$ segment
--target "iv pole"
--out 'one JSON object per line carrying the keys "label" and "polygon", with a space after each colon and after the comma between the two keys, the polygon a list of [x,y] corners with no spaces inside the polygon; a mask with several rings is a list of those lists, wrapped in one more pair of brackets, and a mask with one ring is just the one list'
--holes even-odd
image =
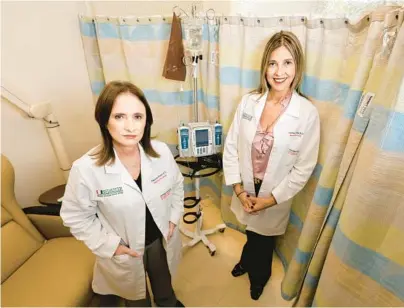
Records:
{"label": "iv pole", "polygon": [[59,124],[56,118],[52,112],[50,103],[48,102],[31,105],[27,104],[20,99],[5,87],[2,84],[1,89],[1,96],[9,102],[16,107],[21,110],[31,118],[43,120],[51,143],[55,154],[59,164],[60,169],[63,171],[64,178],[67,181],[71,167],[71,161],[67,153],[63,143],[59,128]]}
{"label": "iv pole", "polygon": [[[211,256],[214,256],[216,251],[216,247],[213,243],[208,240],[207,235],[213,234],[218,231],[223,233],[226,227],[226,224],[220,224],[211,229],[206,230],[202,231],[203,217],[203,211],[201,211],[200,204],[201,199],[200,196],[200,176],[197,170],[194,175],[195,187],[195,198],[191,197],[189,199],[195,200],[196,204],[187,208],[196,207],[196,212],[192,213],[196,217],[196,224],[194,232],[192,232],[182,227],[181,224],[179,228],[182,233],[191,239],[190,241],[183,245],[184,246],[192,247],[202,240],[205,246],[209,249]],[[202,60],[202,55],[197,52],[192,52],[192,61],[193,94],[194,116],[194,121],[199,123],[198,92],[198,78],[197,80],[198,72],[198,66],[199,60]],[[192,18],[196,18],[196,7],[194,4],[192,7]],[[185,218],[187,214],[192,214],[187,212],[184,216]]]}

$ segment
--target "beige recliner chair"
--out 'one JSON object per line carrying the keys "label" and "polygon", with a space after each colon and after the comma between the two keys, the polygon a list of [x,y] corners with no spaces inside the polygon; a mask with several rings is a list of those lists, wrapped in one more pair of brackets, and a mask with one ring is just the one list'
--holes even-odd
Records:
{"label": "beige recliner chair", "polygon": [[2,155],[1,194],[1,307],[5,306],[68,307],[88,306],[92,305],[93,295],[91,284],[95,258],[88,248],[81,242],[77,241],[63,225],[60,216],[26,214],[17,203],[14,193],[14,170],[8,159]]}

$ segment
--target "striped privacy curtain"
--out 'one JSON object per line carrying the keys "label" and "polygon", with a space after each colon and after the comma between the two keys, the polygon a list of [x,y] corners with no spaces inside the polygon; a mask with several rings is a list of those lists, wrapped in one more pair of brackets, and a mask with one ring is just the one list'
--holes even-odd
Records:
{"label": "striped privacy curtain", "polygon": [[[222,17],[219,35],[220,69],[220,115],[226,132],[230,126],[236,108],[242,95],[255,88],[259,83],[260,62],[265,45],[272,34],[281,30],[292,31],[299,37],[305,51],[306,69],[301,90],[318,109],[321,121],[321,143],[318,163],[308,183],[294,200],[287,233],[278,240],[277,251],[287,271],[282,284],[282,296],[289,300],[296,299],[295,306],[317,306],[388,305],[404,305],[404,244],[400,246],[404,233],[404,209],[404,140],[403,101],[398,98],[404,67],[403,43],[399,33],[403,18],[402,10],[392,9],[372,13],[355,23],[345,19],[308,19],[304,16],[263,18]],[[244,230],[245,226],[239,224],[229,208],[232,191],[231,187],[223,186],[221,209],[224,221],[239,230]],[[375,94],[371,105],[366,109],[360,98],[372,97],[371,93]]]}
{"label": "striped privacy curtain", "polygon": [[[258,86],[261,55],[266,43],[272,34],[281,30],[292,31],[299,37],[305,51],[306,67],[301,90],[318,109],[321,121],[321,143],[318,163],[307,185],[294,199],[287,232],[278,239],[276,250],[286,269],[282,287],[282,296],[298,306],[404,306],[404,215],[404,51],[403,8],[385,8],[368,14],[356,22],[341,18],[331,19],[309,19],[305,16],[260,18],[225,16],[205,21],[203,32],[204,42],[203,59],[200,64],[198,99],[202,120],[221,121],[226,134],[242,95]],[[192,121],[192,87],[191,70],[187,68],[187,80],[183,83],[164,79],[162,74],[171,28],[171,18],[97,17],[80,17],[80,28],[92,91],[95,99],[107,81],[118,79],[129,80],[143,89],[151,105],[155,120],[153,134],[170,145],[173,155],[177,153],[176,129],[180,123]],[[232,189],[224,185],[221,174],[201,179],[202,197],[210,195],[221,209],[222,217],[227,225],[242,231],[246,227],[239,224],[229,209]],[[194,188],[188,180],[184,190],[191,192]]]}
{"label": "striped privacy curtain", "polygon": [[[184,82],[169,80],[162,76],[164,64],[170,37],[172,17],[153,16],[149,17],[118,17],[96,16],[79,16],[80,28],[86,62],[93,95],[95,101],[106,83],[113,80],[124,80],[132,82],[143,90],[152,110],[155,121],[152,128],[152,135],[169,145],[174,155],[178,154],[177,145],[177,127],[182,123],[192,122],[193,118],[193,111],[192,72],[191,67],[187,65],[187,76]],[[219,101],[218,97],[219,85],[218,79],[219,69],[217,60],[218,38],[218,26],[214,20],[206,20],[203,29],[203,59],[198,66],[198,90],[199,116],[201,120],[214,122],[219,119]],[[221,192],[221,176],[215,175],[208,178],[201,178],[201,190],[215,200],[219,200]],[[193,190],[192,182],[187,177],[185,190],[189,192]]]}
{"label": "striped privacy curtain", "polygon": [[367,31],[367,37],[372,40],[362,52],[361,61],[366,62],[371,61],[371,68],[363,92],[364,99],[374,94],[374,99],[368,109],[361,103],[353,118],[353,124],[347,137],[347,141],[325,222],[325,226],[321,231],[306,273],[300,294],[295,304],[301,306],[310,304],[317,306],[404,306],[404,223],[404,38],[403,11],[394,11],[386,14],[373,13],[369,17],[373,21]]}

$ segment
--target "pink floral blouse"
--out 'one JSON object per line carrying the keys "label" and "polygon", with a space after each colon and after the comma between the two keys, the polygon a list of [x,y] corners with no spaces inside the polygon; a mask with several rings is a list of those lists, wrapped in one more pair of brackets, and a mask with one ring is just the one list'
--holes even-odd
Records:
{"label": "pink floral blouse", "polygon": [[263,130],[258,122],[257,130],[252,144],[252,155],[253,175],[255,179],[263,180],[268,163],[270,154],[274,143],[273,128],[274,126],[289,104],[292,95],[288,94],[281,102],[282,109],[279,116],[271,126],[268,131]]}

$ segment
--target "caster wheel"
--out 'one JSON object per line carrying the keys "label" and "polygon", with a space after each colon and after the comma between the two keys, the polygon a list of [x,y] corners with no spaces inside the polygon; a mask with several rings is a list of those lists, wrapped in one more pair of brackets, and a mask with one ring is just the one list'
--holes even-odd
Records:
{"label": "caster wheel", "polygon": [[213,256],[214,256],[216,251],[210,251],[210,255]]}
{"label": "caster wheel", "polygon": [[218,230],[220,233],[224,233],[225,229],[226,228],[222,228]]}

